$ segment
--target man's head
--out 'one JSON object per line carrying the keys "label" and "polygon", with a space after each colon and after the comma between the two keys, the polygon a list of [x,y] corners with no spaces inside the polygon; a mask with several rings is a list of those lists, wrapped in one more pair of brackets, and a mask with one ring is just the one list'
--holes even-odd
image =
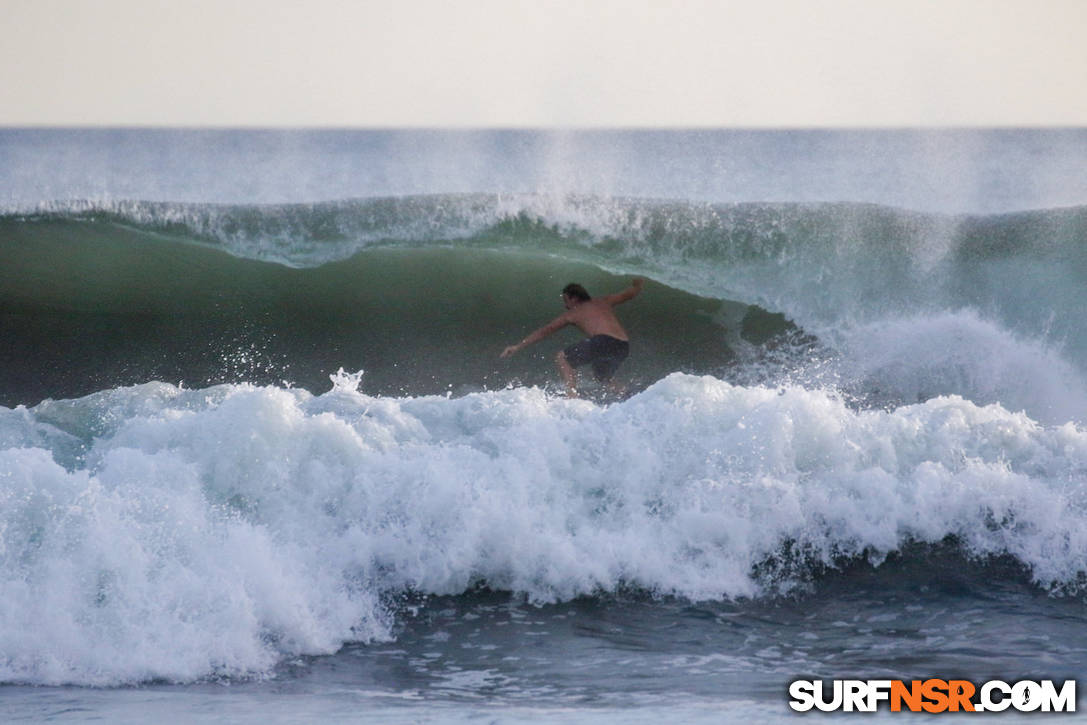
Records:
{"label": "man's head", "polygon": [[582,285],[574,283],[570,283],[563,288],[562,295],[565,306],[568,307],[590,300],[591,296]]}

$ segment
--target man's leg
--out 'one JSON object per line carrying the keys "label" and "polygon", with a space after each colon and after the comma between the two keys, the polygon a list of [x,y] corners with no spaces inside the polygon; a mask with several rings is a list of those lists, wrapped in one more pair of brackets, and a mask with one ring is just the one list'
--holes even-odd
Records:
{"label": "man's leg", "polygon": [[630,347],[624,343],[610,355],[593,361],[593,370],[596,377],[614,396],[621,397],[625,395],[627,387],[615,380],[614,375],[627,356]]}
{"label": "man's leg", "polygon": [[577,398],[577,374],[575,370],[568,362],[564,351],[559,351],[556,357],[556,363],[566,386],[567,397],[573,398]]}

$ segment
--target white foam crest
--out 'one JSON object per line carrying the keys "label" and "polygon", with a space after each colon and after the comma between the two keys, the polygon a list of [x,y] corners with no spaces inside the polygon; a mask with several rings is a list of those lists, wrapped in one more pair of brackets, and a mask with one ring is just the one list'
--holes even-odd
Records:
{"label": "white foam crest", "polygon": [[1042,341],[1026,338],[980,316],[976,311],[968,309],[921,316],[892,318],[854,327],[844,327],[827,333],[841,354],[842,376],[855,382],[872,397],[911,402],[955,393],[979,404],[999,403],[1008,410],[1022,410],[1044,423],[1084,422],[1087,409],[1087,386],[1080,371],[1064,359],[1061,350]]}
{"label": "white foam crest", "polygon": [[1044,584],[1074,583],[1087,568],[1087,432],[1073,425],[1044,427],[1025,415],[948,396],[890,412],[856,412],[822,390],[735,387],[710,377],[672,376],[625,402],[602,408],[587,402],[550,398],[538,389],[514,389],[462,397],[378,398],[353,390],[359,378],[345,374],[332,392],[314,397],[304,391],[235,385],[166,395],[154,385],[117,390],[96,409],[132,412],[100,430],[79,466],[63,468],[42,444],[16,442],[0,454],[0,681],[101,684],[158,678],[185,680],[212,675],[264,672],[284,655],[335,651],[345,641],[388,637],[390,628],[380,595],[391,592],[460,593],[481,581],[543,602],[632,586],[699,599],[755,596],[789,581],[769,581],[756,567],[781,553],[783,544],[829,564],[840,555],[884,555],[910,540],[937,542],[952,534],[975,554],[1012,553]]}
{"label": "white foam crest", "polygon": [[585,196],[556,191],[543,191],[530,194],[502,194],[497,197],[496,210],[499,218],[514,218],[522,215],[537,219],[568,232],[589,233],[591,243],[606,237],[621,236],[626,244],[644,234],[643,227],[651,206],[605,196]]}
{"label": "white foam crest", "polygon": [[149,202],[120,199],[83,199],[41,202],[23,211],[40,214],[120,217],[124,222],[174,232],[181,227],[237,256],[306,268],[346,258],[368,247],[392,241],[409,244],[466,239],[504,221],[525,217],[566,232],[590,236],[591,240],[611,235],[637,233],[645,211],[606,197],[583,197],[547,191],[539,193],[449,194],[388,199],[376,198],[333,201],[316,204],[299,204],[232,206],[203,204]]}
{"label": "white foam crest", "polygon": [[[45,684],[70,683],[104,685],[153,679],[187,681],[211,675],[251,675],[266,672],[286,653],[334,653],[346,638],[364,639],[387,637],[387,625],[371,591],[346,592],[343,574],[321,557],[321,546],[301,547],[283,538],[281,521],[275,528],[239,514],[237,507],[216,497],[193,459],[194,450],[163,449],[154,452],[102,441],[91,450],[87,469],[65,470],[43,448],[13,447],[0,451],[0,581],[0,680]],[[152,446],[161,425],[184,420],[199,426],[200,415],[166,404],[154,417],[133,417],[121,424],[121,439],[144,427],[143,444]],[[209,456],[221,465],[212,475],[231,476],[246,463],[210,437],[204,441]],[[146,385],[129,391],[143,403],[151,402]]]}

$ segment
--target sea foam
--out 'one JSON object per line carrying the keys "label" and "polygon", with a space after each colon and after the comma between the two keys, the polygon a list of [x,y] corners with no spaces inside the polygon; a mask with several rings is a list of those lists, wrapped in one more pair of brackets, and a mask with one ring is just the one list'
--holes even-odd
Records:
{"label": "sea foam", "polygon": [[[741,387],[710,377],[674,374],[626,401],[603,407],[526,387],[454,397],[380,398],[357,391],[360,376],[339,375],[328,394],[240,384],[194,391],[160,383],[110,390],[83,399],[1,411],[0,494],[0,682],[101,684],[263,674],[291,654],[335,652],[345,642],[395,638],[395,601],[403,594],[458,594],[481,584],[546,602],[631,588],[700,600],[766,596],[810,579],[814,568],[860,555],[875,562],[907,543],[956,540],[969,555],[1012,555],[1044,587],[1074,587],[1087,569],[1087,433],[1075,425],[1047,426],[996,405],[980,406],[952,395],[888,411],[852,409],[833,392],[799,387]],[[788,551],[800,558],[781,567]]]}

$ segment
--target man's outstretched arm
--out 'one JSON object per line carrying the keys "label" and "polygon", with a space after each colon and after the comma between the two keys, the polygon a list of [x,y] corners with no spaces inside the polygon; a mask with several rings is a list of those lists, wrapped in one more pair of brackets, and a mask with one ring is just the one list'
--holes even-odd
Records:
{"label": "man's outstretched arm", "polygon": [[547,337],[570,323],[565,314],[558,317],[542,327],[534,331],[517,344],[506,347],[499,357],[504,358],[509,357],[524,348]]}
{"label": "man's outstretched arm", "polygon": [[608,296],[604,298],[608,304],[613,306],[627,301],[637,296],[642,290],[644,282],[644,278],[634,278],[630,287],[618,293]]}

